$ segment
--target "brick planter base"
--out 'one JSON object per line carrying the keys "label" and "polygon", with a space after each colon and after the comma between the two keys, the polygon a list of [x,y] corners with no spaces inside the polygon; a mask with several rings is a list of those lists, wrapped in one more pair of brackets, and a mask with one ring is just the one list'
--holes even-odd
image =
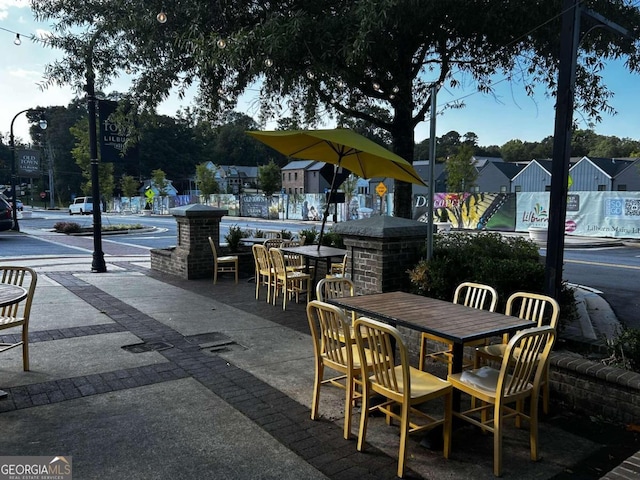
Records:
{"label": "brick planter base", "polygon": [[550,374],[551,384],[551,405],[559,401],[566,405],[572,410],[589,415],[603,418],[612,422],[624,424],[637,423],[640,418],[640,373],[633,372],[605,365],[601,363],[589,360],[575,354],[563,352],[553,352],[551,358]]}

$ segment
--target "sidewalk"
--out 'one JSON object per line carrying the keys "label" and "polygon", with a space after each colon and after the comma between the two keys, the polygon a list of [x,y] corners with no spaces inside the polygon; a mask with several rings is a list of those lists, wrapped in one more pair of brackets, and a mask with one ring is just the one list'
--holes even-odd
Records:
{"label": "sidewalk", "polygon": [[[292,303],[285,312],[264,302],[264,293],[255,301],[255,285],[242,278],[237,287],[229,277],[223,277],[215,287],[210,280],[186,281],[149,270],[149,253],[128,251],[121,253],[111,244],[104,250],[108,273],[90,273],[91,257],[17,259],[9,263],[32,266],[39,274],[30,330],[31,372],[22,372],[20,349],[4,352],[0,366],[0,387],[10,394],[0,405],[0,417],[4,434],[0,440],[1,455],[72,455],[76,479],[128,478],[231,479],[395,478],[398,444],[397,429],[386,427],[382,418],[372,418],[365,453],[356,452],[355,441],[342,439],[343,392],[328,387],[322,390],[320,422],[308,418],[314,367],[304,305]],[[578,478],[597,478],[605,472],[590,471],[589,461],[605,451],[605,439],[585,437],[571,432],[564,412],[554,412],[540,423],[541,462],[530,463],[527,430],[506,429],[504,457],[505,478],[560,479],[569,472],[592,472]],[[419,439],[410,440],[407,478],[492,479],[492,441],[465,426],[454,433],[452,458],[444,460],[440,452],[420,448]],[[632,454],[617,448],[621,460]]]}

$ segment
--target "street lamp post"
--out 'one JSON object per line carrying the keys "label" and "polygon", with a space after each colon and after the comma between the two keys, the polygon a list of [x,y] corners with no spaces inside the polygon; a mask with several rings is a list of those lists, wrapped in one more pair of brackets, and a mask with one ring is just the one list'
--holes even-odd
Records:
{"label": "street lamp post", "polygon": [[[26,109],[17,113],[13,118],[10,125],[10,146],[12,162],[11,165],[11,179],[12,201],[12,209],[13,225],[12,230],[16,231],[20,231],[17,215],[17,203],[16,182],[17,176],[16,159],[15,142],[13,130],[15,119],[23,113],[30,112],[38,112],[42,115],[43,110],[33,109]],[[39,123],[40,128],[43,130],[47,128],[47,120],[41,119]]]}
{"label": "street lamp post", "polygon": [[101,210],[102,204],[100,195],[99,176],[99,164],[97,148],[96,121],[95,73],[94,72],[92,59],[93,55],[93,48],[100,31],[99,29],[91,39],[86,56],[86,84],[88,115],[91,173],[93,216],[93,230],[94,248],[91,271],[99,273],[107,271],[102,248],[101,225]]}

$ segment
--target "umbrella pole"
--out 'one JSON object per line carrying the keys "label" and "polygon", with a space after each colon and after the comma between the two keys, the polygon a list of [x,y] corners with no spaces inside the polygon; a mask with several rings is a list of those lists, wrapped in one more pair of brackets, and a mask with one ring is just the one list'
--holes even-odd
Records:
{"label": "umbrella pole", "polygon": [[326,221],[329,213],[329,209],[330,201],[333,197],[335,193],[334,191],[337,172],[341,162],[341,157],[340,159],[335,167],[330,187],[329,194],[329,199],[327,199],[324,213],[323,214],[323,219],[319,236],[318,245],[317,250],[319,250],[322,243]]}

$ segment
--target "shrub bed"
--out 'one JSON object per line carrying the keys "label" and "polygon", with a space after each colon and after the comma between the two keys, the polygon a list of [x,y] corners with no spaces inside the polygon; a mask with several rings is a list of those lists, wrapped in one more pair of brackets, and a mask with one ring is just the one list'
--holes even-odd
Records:
{"label": "shrub bed", "polygon": [[[530,240],[522,237],[506,237],[494,232],[468,233],[456,232],[445,235],[434,236],[432,259],[423,259],[412,269],[408,272],[414,292],[423,295],[451,301],[457,284],[468,281],[491,285],[497,290],[499,297],[498,311],[504,311],[507,297],[517,291],[544,293],[545,268],[539,254],[538,246]],[[577,313],[573,291],[563,283],[560,302],[561,310],[561,329],[563,321],[576,319]]]}
{"label": "shrub bed", "polygon": [[63,233],[67,234],[72,233],[78,233],[82,231],[82,227],[78,223],[72,222],[58,222],[53,225],[54,230],[58,233]]}

